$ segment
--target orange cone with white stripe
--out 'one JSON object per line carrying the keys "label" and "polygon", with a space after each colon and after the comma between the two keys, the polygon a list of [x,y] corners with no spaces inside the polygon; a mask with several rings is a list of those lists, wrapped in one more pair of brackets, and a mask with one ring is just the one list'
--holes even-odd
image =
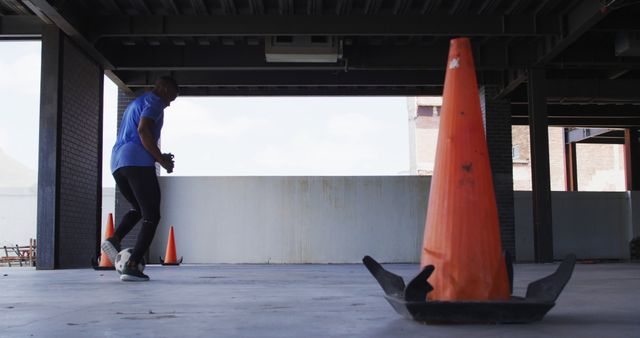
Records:
{"label": "orange cone with white stripe", "polygon": [[509,283],[501,247],[498,214],[476,78],[470,42],[468,38],[451,39],[446,73],[434,172],[432,179],[421,258],[421,267],[432,265],[436,268],[427,281],[435,288],[427,296],[428,300],[451,301],[472,301],[505,300],[510,298]]}

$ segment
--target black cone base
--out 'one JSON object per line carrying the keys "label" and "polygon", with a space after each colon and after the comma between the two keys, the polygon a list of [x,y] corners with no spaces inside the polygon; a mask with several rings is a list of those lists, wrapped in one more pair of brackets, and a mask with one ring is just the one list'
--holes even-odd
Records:
{"label": "black cone base", "polygon": [[402,278],[386,270],[368,255],[362,261],[376,279],[386,293],[385,298],[398,313],[409,319],[427,323],[526,323],[540,321],[549,310],[555,305],[555,301],[570,278],[572,274],[576,259],[574,255],[568,255],[553,274],[529,284],[525,298],[513,296],[509,300],[501,301],[432,301],[426,300],[426,295],[433,289],[427,280],[429,276],[433,271],[433,266],[428,266],[405,287]]}
{"label": "black cone base", "polygon": [[98,260],[94,259],[91,260],[92,266],[93,269],[96,270],[100,271],[101,270],[115,270],[115,268],[114,266],[108,267],[103,267],[99,266],[99,257]]}
{"label": "black cone base", "polygon": [[179,257],[181,258],[175,263],[165,263],[161,256],[159,257],[161,264],[161,265],[166,266],[178,266],[182,263],[183,259],[183,257]]}

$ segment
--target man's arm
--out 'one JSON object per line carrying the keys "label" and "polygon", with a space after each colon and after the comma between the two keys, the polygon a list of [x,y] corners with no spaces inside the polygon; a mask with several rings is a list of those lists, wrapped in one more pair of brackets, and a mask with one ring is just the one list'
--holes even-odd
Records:
{"label": "man's arm", "polygon": [[172,160],[171,160],[170,156],[162,154],[156,143],[154,138],[153,131],[155,124],[154,120],[150,118],[145,117],[141,117],[137,130],[143,146],[152,156],[160,165],[166,169],[168,173],[171,173],[174,165]]}

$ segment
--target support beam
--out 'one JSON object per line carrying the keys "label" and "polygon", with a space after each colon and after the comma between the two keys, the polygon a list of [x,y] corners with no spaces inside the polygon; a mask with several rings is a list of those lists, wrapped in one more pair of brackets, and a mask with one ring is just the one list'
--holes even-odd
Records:
{"label": "support beam", "polygon": [[640,88],[640,79],[622,79],[612,80],[590,79],[558,79],[547,81],[547,98],[596,98],[599,100],[625,100],[640,101],[640,91],[637,90]]}
{"label": "support beam", "polygon": [[113,67],[84,37],[82,33],[77,28],[80,24],[78,18],[68,18],[51,5],[47,0],[32,0],[25,2],[25,5],[35,12],[41,13],[75,42],[80,47],[93,58],[100,63],[103,68],[108,69],[112,69]]}
{"label": "support beam", "polygon": [[586,140],[612,131],[612,129],[606,128],[573,128],[569,129],[565,129],[565,144],[582,142]]}
{"label": "support beam", "polygon": [[23,39],[40,38],[42,34],[43,24],[41,20],[37,17],[32,15],[14,15],[10,16],[0,16],[0,39],[11,38],[19,38]]}
{"label": "support beam", "polygon": [[[629,119],[631,120],[640,118],[640,105],[630,104],[552,104],[547,101],[547,112],[550,119],[559,118],[567,119],[576,118],[590,119],[594,121],[604,119],[610,120],[615,119]],[[528,117],[528,108],[526,104],[512,104],[512,115],[515,117]]]}
{"label": "support beam", "polygon": [[[548,126],[567,127],[596,128],[617,128],[640,127],[640,118],[609,118],[611,119],[603,118],[596,119],[588,118],[556,118],[550,117],[548,120]],[[530,117],[521,117],[517,116],[512,118],[513,125],[529,125]]]}
{"label": "support beam", "polygon": [[564,130],[564,158],[565,180],[565,191],[578,191],[577,166],[577,161],[576,144],[570,141],[570,129],[566,128]]}
{"label": "support beam", "polygon": [[181,88],[180,96],[442,96],[443,87],[366,87],[352,86],[344,87],[338,86],[316,87],[308,86],[310,87],[193,87]]}
{"label": "support beam", "polygon": [[[561,38],[551,37],[547,37],[540,42],[531,50],[532,54],[536,55],[536,60],[532,63],[534,67],[538,67],[545,66],[564,51],[572,44],[603,19],[609,12],[599,0],[585,0],[577,2],[576,6],[562,18],[563,32]],[[501,92],[499,93],[499,97],[504,97],[509,95],[524,82],[524,73],[517,76],[513,77],[506,82]]]}
{"label": "support beam", "polygon": [[124,87],[124,83],[111,71],[114,67],[85,37],[84,33],[79,30],[77,26],[80,26],[78,18],[69,18],[55,8],[46,0],[32,0],[25,1],[25,5],[32,11],[40,16],[43,22],[54,24],[74,41],[80,48],[97,62],[103,70],[105,74],[116,84],[120,87]]}
{"label": "support beam", "polygon": [[259,36],[282,35],[320,35],[343,36],[454,36],[458,35],[471,36],[553,36],[561,34],[561,27],[556,20],[541,21],[534,15],[470,15],[450,16],[434,15],[412,16],[351,16],[347,15],[325,16],[283,16],[229,15],[217,16],[214,20],[206,16],[191,16],[187,17],[177,16],[98,16],[88,23],[89,36],[92,42],[106,37],[139,36],[171,37],[182,36]]}
{"label": "support beam", "polygon": [[[119,87],[124,88],[124,83],[111,71],[114,67],[85,37],[84,33],[78,29],[79,21],[76,17],[69,18],[55,8],[46,0],[30,0],[23,2],[26,6],[40,17],[46,24],[53,23],[76,43],[80,48],[97,62],[101,67],[106,75]],[[130,89],[124,89],[128,91]]]}
{"label": "support beam", "polygon": [[623,131],[621,132],[622,136],[615,136],[617,135],[612,133],[610,137],[609,134],[592,138],[588,139],[579,143],[584,144],[597,144],[620,145],[624,146],[625,142],[624,141],[624,133]]}
{"label": "support beam", "polygon": [[37,223],[38,251],[36,267],[42,269],[89,267],[90,259],[98,254],[101,225],[102,113],[103,82],[104,73],[97,63],[80,50],[63,32],[53,25],[48,25],[43,32],[42,51],[41,98],[39,154]]}
{"label": "support beam", "polygon": [[58,236],[57,227],[59,220],[59,180],[58,175],[60,168],[60,143],[61,107],[62,103],[61,90],[63,35],[57,27],[48,26],[43,29],[42,42],[42,55],[40,100],[39,154],[38,171],[37,234],[38,251],[36,265],[37,269],[53,269],[57,267],[56,254],[58,247]]}
{"label": "support beam", "polygon": [[[547,81],[547,97],[549,101],[557,101],[562,100],[567,106],[571,102],[591,103],[593,101],[600,103],[614,102],[618,104],[622,102],[640,102],[640,93],[636,88],[640,88],[640,80],[636,79],[619,79],[611,80],[593,79],[568,79],[555,79]],[[526,77],[520,77],[511,81],[508,86],[503,89],[499,96],[504,96],[510,94],[521,85],[525,81]],[[612,107],[611,109],[619,111],[625,107]],[[578,107],[578,109],[590,109],[588,106]],[[632,108],[637,111],[640,106]],[[514,99],[514,103],[519,103]],[[597,109],[601,108],[593,106]]]}
{"label": "support beam", "polygon": [[[545,68],[552,70],[582,70],[586,68],[606,72],[617,69],[623,65],[625,71],[640,70],[640,63],[629,56],[624,58],[613,55],[606,55],[605,57],[595,56],[593,54],[603,53],[614,48],[608,45],[592,47],[595,51],[586,51],[578,47],[572,48],[568,51],[564,52],[555,59],[547,64]],[[612,80],[625,74],[622,70],[616,70],[610,78]],[[573,55],[582,52],[588,55]]]}
{"label": "support beam", "polygon": [[[116,40],[106,40],[98,44],[97,49],[116,66],[116,70],[156,70],[160,69],[179,70],[267,70],[281,68],[291,68],[320,69],[330,67],[349,70],[384,69],[391,70],[442,70],[449,46],[445,42],[429,46],[403,46],[391,45],[369,46],[345,46],[342,60],[348,60],[348,64],[280,63],[268,63],[265,59],[265,48],[262,40],[257,46],[241,45],[228,46],[215,44],[178,46],[166,44],[158,46],[142,44],[127,46]],[[515,69],[528,66],[531,61],[528,56],[518,57],[509,55],[507,44],[497,42],[481,46],[477,45],[474,49],[474,61],[478,71],[502,71],[506,69]]]}
{"label": "support beam", "polygon": [[234,72],[220,71],[184,71],[162,72],[132,72],[124,71],[118,72],[119,77],[123,79],[127,86],[133,88],[151,86],[160,75],[171,75],[177,80],[181,87],[326,87],[330,86],[353,87],[382,87],[405,86],[421,86],[442,88],[443,71],[359,71],[341,72],[333,70],[333,72],[325,71],[280,71],[264,72],[238,71]]}
{"label": "support beam", "polygon": [[542,66],[548,63],[561,53],[609,14],[609,10],[604,7],[602,1],[598,0],[585,0],[577,2],[576,6],[568,13],[563,18],[563,25],[565,29],[563,36],[548,48],[549,42],[545,41],[539,44],[538,49],[541,52],[537,62],[534,66]]}
{"label": "support beam", "polygon": [[638,128],[630,128],[625,130],[625,143],[624,147],[625,155],[625,173],[626,189],[632,191],[636,191],[640,190],[640,133]]}
{"label": "support beam", "polygon": [[505,84],[504,84],[502,89],[498,93],[496,97],[499,99],[507,97],[524,83],[526,82],[527,76],[525,72],[518,70],[513,71],[507,71]]}
{"label": "support beam", "polygon": [[209,15],[209,12],[203,0],[190,0],[191,4],[194,10],[196,15]]}
{"label": "support beam", "polygon": [[534,254],[536,262],[552,262],[554,258],[553,251],[552,212],[550,186],[549,152],[548,145],[548,124],[545,88],[546,75],[544,69],[529,69],[528,76],[529,117],[532,171],[532,189],[534,236]]}

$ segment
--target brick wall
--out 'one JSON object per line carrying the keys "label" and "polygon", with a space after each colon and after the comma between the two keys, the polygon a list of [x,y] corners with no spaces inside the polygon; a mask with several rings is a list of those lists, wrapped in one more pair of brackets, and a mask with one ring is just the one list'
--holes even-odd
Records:
{"label": "brick wall", "polygon": [[578,191],[626,191],[625,177],[624,146],[615,144],[577,144]]}
{"label": "brick wall", "polygon": [[[532,190],[531,173],[531,154],[530,145],[529,126],[513,126],[513,146],[517,147],[519,151],[519,155],[514,160],[514,190],[524,190],[528,191]],[[552,191],[565,191],[564,163],[564,148],[563,127],[548,127],[549,151],[550,177],[550,186]]]}
{"label": "brick wall", "polygon": [[[578,191],[625,191],[624,174],[624,154],[622,145],[606,144],[577,144]],[[519,156],[514,161],[514,190],[523,190],[528,191],[532,190],[531,173],[529,126],[513,126],[513,145],[519,147]],[[549,141],[550,181],[552,191],[565,191],[564,154],[563,127],[548,127]]]}
{"label": "brick wall", "polygon": [[60,160],[59,173],[59,209],[57,267],[63,268],[82,267],[88,266],[91,258],[97,254],[100,234],[101,186],[102,147],[102,120],[103,72],[99,65],[82,53],[66,36],[63,40],[63,56],[62,67],[60,128],[59,155]]}
{"label": "brick wall", "polygon": [[480,100],[485,124],[486,136],[492,171],[499,215],[503,249],[515,254],[515,231],[513,191],[512,135],[510,104],[509,100],[498,100],[492,99],[498,94],[498,88],[493,86],[481,86],[480,91]]}

